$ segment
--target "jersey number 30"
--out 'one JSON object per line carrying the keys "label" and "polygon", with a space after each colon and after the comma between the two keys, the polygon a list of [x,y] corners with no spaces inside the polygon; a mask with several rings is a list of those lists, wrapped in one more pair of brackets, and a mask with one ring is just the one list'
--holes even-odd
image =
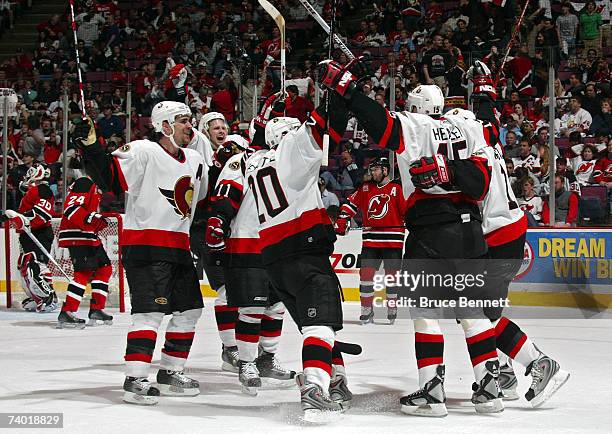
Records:
{"label": "jersey number 30", "polygon": [[[248,181],[249,186],[253,192],[257,206],[259,222],[263,224],[266,220],[265,214],[261,213],[262,207],[260,204],[260,198],[263,203],[266,214],[270,217],[275,217],[288,207],[288,203],[279,181],[275,168],[269,166],[260,170],[254,175],[249,176]],[[273,197],[269,194],[273,192]]]}

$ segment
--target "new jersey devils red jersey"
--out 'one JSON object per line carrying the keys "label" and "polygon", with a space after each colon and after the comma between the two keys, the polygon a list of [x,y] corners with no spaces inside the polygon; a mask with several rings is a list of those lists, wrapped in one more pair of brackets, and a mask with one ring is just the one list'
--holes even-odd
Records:
{"label": "new jersey devils red jersey", "polygon": [[100,203],[101,197],[94,182],[90,179],[85,177],[81,177],[72,184],[64,203],[64,211],[60,225],[59,235],[58,239],[60,247],[79,246],[96,246],[102,244],[92,225],[87,222],[87,217],[92,213],[97,212]]}
{"label": "new jersey devils red jersey", "polygon": [[608,156],[605,156],[597,161],[594,170],[593,175],[593,179],[596,183],[605,182],[612,182],[612,159],[608,158]]}
{"label": "new jersey devils red jersey", "polygon": [[50,188],[47,184],[31,185],[26,194],[22,199],[19,207],[18,212],[30,219],[30,227],[32,231],[50,227],[52,218],[54,215],[53,207],[54,201],[54,196]]}
{"label": "new jersey devils red jersey", "polygon": [[403,248],[405,230],[404,225],[404,219],[406,208],[406,201],[404,197],[401,183],[396,180],[380,185],[373,182],[366,182],[349,197],[347,204],[342,205],[342,211],[352,217],[356,215],[358,210],[361,210],[363,217],[363,229],[362,233],[363,247],[384,248]]}

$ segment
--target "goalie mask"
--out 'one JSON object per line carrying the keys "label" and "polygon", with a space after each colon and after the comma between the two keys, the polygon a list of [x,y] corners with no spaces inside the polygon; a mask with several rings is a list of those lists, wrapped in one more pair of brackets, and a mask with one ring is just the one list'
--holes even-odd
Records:
{"label": "goalie mask", "polygon": [[440,88],[436,85],[420,85],[407,94],[407,109],[411,112],[433,116],[437,116],[441,115],[445,103],[443,94]]}
{"label": "goalie mask", "polygon": [[284,137],[286,135],[292,131],[296,131],[301,126],[301,122],[297,118],[285,117],[278,117],[268,121],[268,122],[265,128],[265,139],[266,145],[273,149],[279,145]]}
{"label": "goalie mask", "polygon": [[37,163],[28,169],[24,178],[22,184],[27,186],[38,183],[42,182],[46,182],[50,177],[50,169],[42,163]]}

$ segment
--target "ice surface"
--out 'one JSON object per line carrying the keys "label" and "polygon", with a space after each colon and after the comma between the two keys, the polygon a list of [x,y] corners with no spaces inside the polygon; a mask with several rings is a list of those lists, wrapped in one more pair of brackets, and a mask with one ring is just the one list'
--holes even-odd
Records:
{"label": "ice surface", "polygon": [[[54,325],[57,314],[34,314],[16,310],[0,310],[0,412],[64,412],[64,431],[79,433],[203,432],[210,433],[292,432],[305,430],[300,418],[299,394],[297,389],[261,391],[256,398],[241,394],[237,376],[220,370],[220,342],[216,329],[211,299],[202,315],[186,372],[201,382],[202,395],[192,398],[161,398],[160,403],[152,407],[141,407],[122,403],[123,357],[130,316],[113,311],[116,324],[80,330],[55,330]],[[369,326],[357,325],[358,304],[346,303],[345,308],[345,329],[338,334],[342,340],[360,343],[364,349],[361,356],[345,356],[350,388],[355,394],[353,405],[340,422],[324,427],[308,427],[305,432],[395,433],[450,432],[543,432],[610,431],[609,415],[612,385],[609,372],[612,349],[612,320],[609,313],[594,316],[601,319],[544,320],[530,319],[518,322],[540,349],[559,361],[562,367],[571,373],[570,381],[542,408],[533,410],[524,399],[507,403],[505,412],[495,415],[477,415],[470,400],[473,376],[461,327],[451,321],[443,321],[449,416],[441,420],[407,416],[399,412],[399,397],[417,388],[417,374],[414,353],[411,320],[398,320],[394,326],[385,325],[386,319]],[[293,322],[286,318],[279,357],[287,367],[300,370],[301,339]],[[521,396],[530,384],[522,367],[517,367]],[[150,377],[153,381],[163,340],[160,332]],[[86,318],[85,308],[78,315]]]}

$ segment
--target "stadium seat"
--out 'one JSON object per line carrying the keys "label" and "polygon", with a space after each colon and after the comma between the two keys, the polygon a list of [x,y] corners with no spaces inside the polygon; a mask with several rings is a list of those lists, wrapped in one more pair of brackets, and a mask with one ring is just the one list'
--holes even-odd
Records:
{"label": "stadium seat", "polygon": [[608,207],[607,200],[607,191],[606,187],[597,185],[585,186],[581,187],[581,191],[579,205],[579,214],[581,222],[604,223],[607,216]]}

